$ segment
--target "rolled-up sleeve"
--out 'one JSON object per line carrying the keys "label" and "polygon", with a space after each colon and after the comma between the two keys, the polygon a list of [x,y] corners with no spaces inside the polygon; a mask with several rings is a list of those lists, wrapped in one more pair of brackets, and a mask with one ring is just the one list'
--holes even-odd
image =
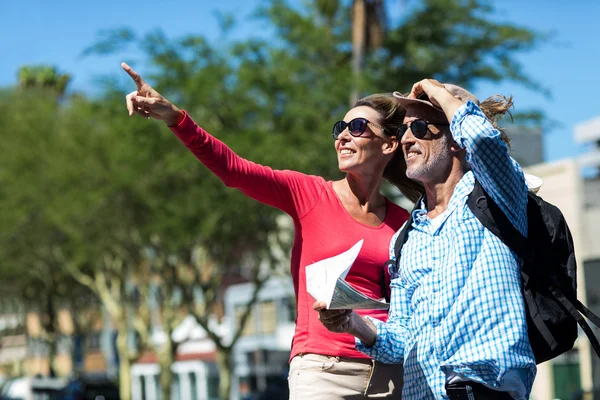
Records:
{"label": "rolled-up sleeve", "polygon": [[[356,349],[376,360],[388,364],[402,363],[404,359],[405,344],[407,339],[407,328],[410,317],[410,301],[401,279],[396,272],[390,272],[391,281],[390,285],[391,289],[390,309],[388,319],[385,323],[379,320],[367,317],[374,324],[377,329],[377,338],[375,344],[370,347],[366,346],[360,339],[356,338]],[[398,233],[392,238],[390,246],[390,257],[394,259],[393,249]]]}
{"label": "rolled-up sleeve", "polygon": [[525,236],[527,236],[527,220],[526,216],[527,196],[527,188],[521,167],[509,154],[509,147],[502,141],[501,134],[485,116],[479,107],[473,101],[468,101],[457,110],[452,120],[450,128],[454,139],[466,152],[466,158],[470,165],[476,178],[517,229]]}

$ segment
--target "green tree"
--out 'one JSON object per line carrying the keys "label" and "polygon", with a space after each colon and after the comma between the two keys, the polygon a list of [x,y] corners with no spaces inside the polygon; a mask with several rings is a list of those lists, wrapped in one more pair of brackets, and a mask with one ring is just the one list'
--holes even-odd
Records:
{"label": "green tree", "polygon": [[[0,264],[8,282],[17,279],[19,284],[30,285],[31,281],[23,271],[36,271],[34,282],[41,288],[56,286],[47,274],[79,282],[96,294],[116,325],[120,367],[121,394],[125,400],[130,396],[130,367],[144,350],[154,348],[159,358],[162,382],[170,381],[170,366],[174,360],[177,344],[171,342],[171,333],[184,315],[181,311],[191,312],[215,339],[221,340],[208,323],[222,297],[222,280],[235,273],[256,281],[258,290],[266,276],[257,277],[257,268],[247,265],[267,259],[261,250],[254,251],[257,241],[268,239],[262,231],[240,235],[240,253],[233,253],[224,246],[213,245],[212,252],[224,264],[202,267],[208,263],[193,261],[193,251],[204,242],[201,222],[208,222],[208,228],[221,224],[220,220],[202,221],[209,213],[193,214],[197,200],[212,194],[212,202],[227,201],[214,192],[228,192],[216,181],[197,190],[191,190],[206,175],[197,171],[197,164],[166,130],[157,125],[130,119],[123,112],[122,96],[109,92],[98,103],[81,98],[58,106],[47,92],[31,91],[14,91],[4,106],[3,123],[8,129],[3,131],[8,156],[3,159],[0,180],[7,190],[1,198],[3,211],[0,215],[4,227],[1,237]],[[166,334],[166,342],[155,346],[150,340],[151,320],[150,302],[157,287],[161,301],[159,310],[161,325]],[[237,210],[238,221],[248,224],[261,219],[259,209],[252,201],[247,203],[257,211]],[[245,227],[224,221],[225,227],[220,232],[221,238],[231,238]],[[31,292],[50,302],[52,292],[36,289]],[[203,301],[200,305],[192,299],[195,288],[201,290]],[[128,346],[127,338],[133,330],[136,334],[136,347]],[[170,385],[164,384],[164,398],[168,400]],[[69,292],[73,285],[61,285]],[[224,343],[229,358],[230,346]]]}
{"label": "green tree", "polygon": [[[43,311],[48,341],[56,342],[51,330],[57,302],[64,302],[82,284],[92,289],[115,320],[119,330],[119,344],[124,351],[120,358],[127,376],[121,383],[127,391],[129,379],[128,363],[140,352],[126,348],[129,322],[144,320],[147,314],[144,301],[132,312],[131,302],[134,297],[127,283],[141,264],[135,232],[142,211],[137,208],[136,198],[129,193],[134,190],[134,178],[118,166],[135,153],[135,147],[114,146],[117,131],[111,115],[103,123],[103,106],[80,97],[57,103],[55,92],[36,87],[8,92],[2,102],[3,148],[5,152],[0,170],[0,181],[5,189],[0,197],[2,208],[0,218],[3,228],[0,238],[0,272],[4,276],[3,285],[24,288],[23,292],[38,301],[37,308]],[[142,347],[145,337],[143,331],[138,342]]]}
{"label": "green tree", "polygon": [[19,69],[18,75],[20,87],[26,89],[32,88],[49,90],[60,96],[64,96],[71,78],[69,74],[63,74],[59,73],[56,67],[47,65],[40,65],[36,66],[24,66]]}
{"label": "green tree", "polygon": [[[71,275],[64,271],[58,253],[66,241],[66,237],[56,224],[46,201],[56,195],[57,189],[51,176],[44,173],[50,170],[49,165],[53,160],[48,155],[60,152],[55,134],[58,130],[56,92],[35,87],[24,90],[5,91],[0,98],[0,107],[3,111],[0,122],[6,129],[2,129],[3,157],[0,166],[0,183],[4,189],[0,196],[2,207],[0,214],[0,288],[3,295],[19,302],[23,313],[33,312],[38,315],[42,324],[41,336],[33,338],[42,342],[48,348],[50,375],[55,375],[54,361],[58,341],[77,332],[62,332],[56,318],[60,310],[70,310],[72,315],[79,316],[81,310],[89,300],[90,293],[74,281]],[[84,326],[74,321],[77,327]]]}
{"label": "green tree", "polygon": [[514,81],[534,90],[544,90],[539,85],[524,73],[523,68],[515,56],[521,52],[530,50],[544,40],[544,36],[525,27],[516,26],[507,22],[499,22],[495,16],[494,2],[487,0],[425,0],[411,2],[401,23],[388,30],[384,51],[372,55],[369,61],[377,66],[379,73],[369,74],[373,79],[375,85],[388,87],[403,91],[409,90],[414,82],[427,77],[433,77],[443,82],[452,82],[469,88],[482,80],[494,82],[509,80]]}

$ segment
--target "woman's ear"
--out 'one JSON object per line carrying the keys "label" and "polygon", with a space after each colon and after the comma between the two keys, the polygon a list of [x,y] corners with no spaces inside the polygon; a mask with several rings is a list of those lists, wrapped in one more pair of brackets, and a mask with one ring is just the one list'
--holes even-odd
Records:
{"label": "woman's ear", "polygon": [[383,148],[384,155],[385,154],[391,154],[395,152],[399,147],[399,142],[397,138],[398,137],[393,136],[389,138],[389,142],[388,140],[384,141]]}

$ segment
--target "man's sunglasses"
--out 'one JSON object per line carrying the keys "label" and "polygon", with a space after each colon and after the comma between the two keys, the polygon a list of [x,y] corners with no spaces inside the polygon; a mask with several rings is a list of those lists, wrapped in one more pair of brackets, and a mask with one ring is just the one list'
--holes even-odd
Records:
{"label": "man's sunglasses", "polygon": [[431,123],[423,119],[418,119],[413,121],[409,124],[402,124],[397,128],[398,137],[402,137],[406,132],[410,128],[413,134],[416,138],[421,139],[425,138],[429,130],[428,125],[436,125],[449,126],[449,123]]}
{"label": "man's sunglasses", "polygon": [[356,118],[347,123],[344,121],[339,121],[334,124],[333,129],[332,135],[335,140],[337,140],[341,133],[347,128],[348,128],[350,134],[354,137],[359,137],[364,133],[366,129],[369,124],[378,128],[384,130],[381,126],[371,122],[364,118]]}

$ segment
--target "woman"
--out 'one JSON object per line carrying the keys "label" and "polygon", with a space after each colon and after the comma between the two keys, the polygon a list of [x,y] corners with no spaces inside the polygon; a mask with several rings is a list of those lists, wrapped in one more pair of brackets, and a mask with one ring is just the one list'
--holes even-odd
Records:
{"label": "woman", "polygon": [[[330,333],[318,320],[318,313],[312,309],[313,300],[306,291],[305,266],[343,252],[363,238],[363,247],[346,278],[354,287],[373,298],[383,298],[389,285],[382,285],[383,265],[388,258],[388,244],[392,236],[407,219],[408,213],[384,197],[380,192],[382,177],[388,179],[413,201],[420,195],[420,185],[406,178],[404,158],[398,148],[397,127],[403,122],[404,111],[391,95],[373,95],[360,100],[334,127],[333,133],[340,171],[347,173],[345,178],[335,182],[289,170],[279,171],[242,159],[224,144],[199,127],[185,112],[179,109],[146,84],[140,76],[123,62],[122,67],[136,83],[138,89],[126,96],[128,113],[164,121],[193,154],[228,186],[236,188],[258,201],[281,209],[294,219],[295,237],[291,255],[291,272],[297,298],[297,312],[296,329],[292,346],[289,382],[291,399],[300,399],[400,398],[402,372],[397,365],[385,365],[373,361],[356,351],[353,336]],[[387,311],[365,310],[360,313],[383,320],[387,318]]]}

